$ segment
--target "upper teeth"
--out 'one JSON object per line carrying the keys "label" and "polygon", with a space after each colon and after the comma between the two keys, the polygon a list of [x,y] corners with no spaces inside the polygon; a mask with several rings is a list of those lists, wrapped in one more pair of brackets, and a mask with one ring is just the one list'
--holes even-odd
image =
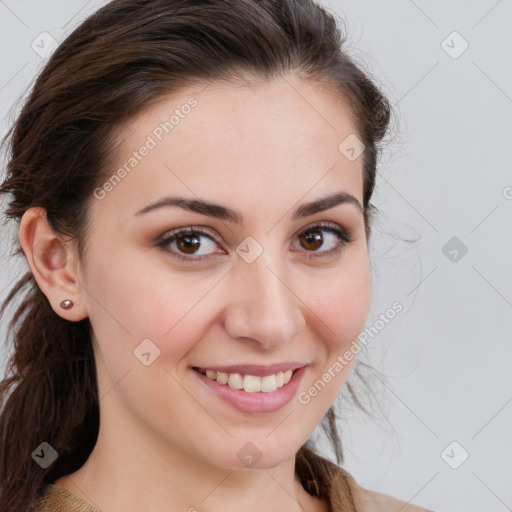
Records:
{"label": "upper teeth", "polygon": [[274,391],[278,388],[288,383],[292,377],[293,371],[289,370],[262,377],[250,375],[244,375],[236,373],[227,373],[200,369],[199,371],[212,380],[216,380],[219,384],[225,384],[234,389],[243,389],[247,392],[269,392]]}

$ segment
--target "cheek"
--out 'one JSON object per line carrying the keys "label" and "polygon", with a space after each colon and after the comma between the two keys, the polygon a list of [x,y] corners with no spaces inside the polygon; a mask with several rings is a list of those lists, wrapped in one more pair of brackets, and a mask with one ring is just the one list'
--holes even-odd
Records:
{"label": "cheek", "polygon": [[[134,257],[127,254],[115,253],[102,260],[92,262],[86,284],[90,293],[89,302],[91,322],[96,339],[101,340],[103,353],[117,366],[120,373],[139,363],[134,357],[134,350],[147,338],[155,344],[160,354],[158,365],[171,362],[178,363],[211,329],[223,305],[228,304],[231,293],[219,280],[218,272],[170,272],[162,263],[148,265],[147,256]],[[319,341],[316,348],[330,359],[343,352],[360,333],[367,315],[370,295],[370,275],[366,245],[362,244],[346,252],[339,267],[321,270],[299,266],[290,283],[299,298],[297,306],[306,318],[307,337]]]}
{"label": "cheek", "polygon": [[318,293],[309,295],[308,302],[311,306],[313,316],[317,318],[315,325],[322,326],[320,330],[315,330],[317,341],[315,348],[316,363],[302,385],[296,401],[300,404],[301,417],[305,427],[313,429],[325,414],[338,395],[350,372],[357,353],[358,336],[363,328],[368,312],[370,299],[371,285],[369,264],[366,253],[361,252],[337,272],[326,278]]}
{"label": "cheek", "polygon": [[[185,341],[184,332],[189,339],[203,330],[215,311],[221,304],[220,290],[228,296],[230,291],[219,286],[217,273],[171,272],[148,265],[146,261],[131,261],[117,254],[108,259],[115,262],[113,266],[104,261],[95,261],[86,283],[89,294],[89,307],[93,325],[120,331],[124,338],[130,338],[133,346],[144,339],[153,337],[162,350],[180,350],[180,340]],[[304,314],[312,313],[309,328],[318,329],[323,325],[322,340],[329,339],[335,346],[360,333],[368,311],[370,296],[370,277],[368,257],[363,246],[361,250],[348,251],[344,262],[336,269],[329,269],[323,272],[300,269],[294,278],[293,286],[302,302]]]}
{"label": "cheek", "polygon": [[329,353],[344,351],[358,336],[363,328],[368,312],[370,300],[371,286],[369,263],[366,252],[353,252],[347,260],[345,265],[340,266],[339,271],[329,273],[322,279],[316,282],[316,292],[309,292],[306,301],[318,319],[316,324],[323,326],[321,337]]}
{"label": "cheek", "polygon": [[135,361],[133,351],[145,340],[150,339],[160,351],[159,365],[164,360],[179,360],[203,334],[214,307],[211,301],[212,291],[219,276],[213,275],[200,277],[197,273],[178,273],[153,265],[148,265],[147,260],[133,261],[116,254],[114,267],[98,261],[90,267],[94,269],[88,276],[87,287],[90,291],[89,304],[91,322],[97,339],[102,341],[102,350],[111,360],[115,357],[116,366],[128,367]]}

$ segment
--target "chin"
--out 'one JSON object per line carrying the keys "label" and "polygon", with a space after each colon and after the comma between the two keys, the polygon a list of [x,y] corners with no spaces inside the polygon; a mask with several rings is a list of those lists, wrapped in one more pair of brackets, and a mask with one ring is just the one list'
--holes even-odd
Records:
{"label": "chin", "polygon": [[281,445],[278,449],[267,440],[263,440],[247,441],[235,441],[220,454],[212,454],[213,460],[215,460],[216,465],[224,469],[237,471],[245,469],[249,470],[254,469],[262,470],[275,468],[284,462],[290,459],[294,459],[299,448],[292,447],[288,448]]}

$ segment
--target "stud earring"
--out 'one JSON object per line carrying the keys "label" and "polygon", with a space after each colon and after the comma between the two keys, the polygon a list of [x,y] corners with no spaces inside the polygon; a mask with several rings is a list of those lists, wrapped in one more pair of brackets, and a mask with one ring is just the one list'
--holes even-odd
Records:
{"label": "stud earring", "polygon": [[69,309],[73,307],[74,303],[72,300],[66,299],[61,302],[60,305],[63,309]]}

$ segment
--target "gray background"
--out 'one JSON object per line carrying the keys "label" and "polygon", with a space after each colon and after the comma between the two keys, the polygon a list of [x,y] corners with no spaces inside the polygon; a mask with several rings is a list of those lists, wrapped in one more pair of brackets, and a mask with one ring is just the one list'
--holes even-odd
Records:
{"label": "gray background", "polygon": [[[371,381],[375,394],[373,420],[341,400],[345,466],[361,485],[440,512],[512,511],[512,313],[512,170],[511,166],[512,114],[512,30],[512,0],[433,1],[429,0],[359,1],[325,0],[321,2],[346,20],[349,53],[372,73],[395,106],[395,135],[383,156],[373,203],[382,211],[376,222],[371,248],[373,280],[373,298],[367,326],[374,325],[377,317],[398,300],[405,308],[370,341],[363,356],[387,378]],[[19,96],[26,90],[46,60],[30,47],[34,41],[42,47],[40,34],[45,31],[60,42],[84,17],[106,2],[78,0],[0,0],[0,131],[3,136],[18,107]],[[4,297],[20,270],[11,262],[9,232],[3,228],[0,255],[0,298]],[[408,238],[419,238],[415,243],[406,243]],[[324,442],[325,455],[332,456]]]}

